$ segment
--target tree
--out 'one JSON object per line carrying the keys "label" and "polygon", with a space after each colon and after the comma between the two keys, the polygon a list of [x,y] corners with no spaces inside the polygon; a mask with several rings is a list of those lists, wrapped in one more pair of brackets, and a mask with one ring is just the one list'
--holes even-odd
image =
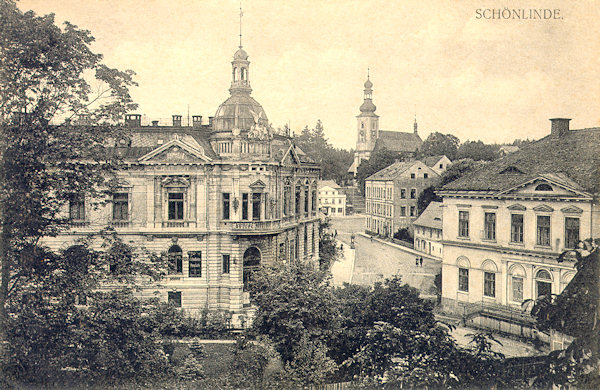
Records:
{"label": "tree", "polygon": [[392,151],[383,148],[372,153],[370,159],[361,163],[358,168],[357,173],[357,179],[359,183],[359,189],[364,195],[365,187],[365,181],[368,177],[392,164],[396,161],[407,161],[410,157],[405,154]]}
{"label": "tree", "polygon": [[499,149],[500,149],[498,145],[489,145],[485,144],[481,141],[467,141],[458,147],[457,156],[458,159],[463,159],[467,158],[471,159],[475,161],[493,161],[499,157]]}
{"label": "tree", "polygon": [[[331,289],[326,274],[315,268],[309,263],[296,262],[289,264],[277,264],[267,268],[262,268],[254,274],[251,289],[252,300],[257,309],[251,330],[256,334],[268,337],[272,341],[284,364],[293,376],[298,377],[301,382],[319,382],[334,370],[333,362],[326,355],[325,345],[333,333],[337,318]],[[307,380],[307,372],[311,373]]]}
{"label": "tree", "polygon": [[435,194],[436,190],[436,186],[431,186],[426,188],[419,194],[417,202],[417,207],[419,216],[423,212],[432,201],[439,202],[443,200]]}
{"label": "tree", "polygon": [[324,128],[321,121],[319,119],[314,128],[310,130],[307,125],[299,135],[294,137],[295,144],[316,162],[320,164],[322,169],[321,175],[324,180],[334,180],[341,184],[347,174],[348,167],[352,164],[353,154],[347,150],[334,148],[325,137]]}
{"label": "tree", "polygon": [[329,218],[320,221],[319,226],[319,266],[322,271],[328,272],[333,264],[338,258],[341,252],[341,250],[337,248],[336,240],[332,235],[330,231],[331,223]]}
{"label": "tree", "polygon": [[[0,260],[2,271],[0,286],[0,321],[6,320],[6,306],[9,294],[18,291],[20,286],[40,265],[47,253],[39,244],[41,237],[55,234],[68,223],[59,211],[74,194],[98,196],[115,164],[102,149],[106,142],[120,136],[118,122],[126,112],[135,108],[127,89],[135,84],[132,71],[123,72],[108,67],[101,62],[102,56],[91,51],[90,46],[94,39],[89,32],[66,22],[62,29],[54,24],[54,15],[38,16],[31,12],[22,13],[12,0],[0,0],[0,86],[1,90],[0,113],[0,216],[2,220],[2,229],[0,233]],[[93,88],[88,81],[90,73],[98,85]],[[73,119],[85,127],[71,125]],[[66,119],[62,125],[51,124]]]}
{"label": "tree", "polygon": [[429,156],[446,155],[451,160],[455,160],[457,156],[457,153],[460,142],[458,138],[450,134],[444,134],[437,132],[435,132],[430,134],[421,146],[418,153],[420,158]]}

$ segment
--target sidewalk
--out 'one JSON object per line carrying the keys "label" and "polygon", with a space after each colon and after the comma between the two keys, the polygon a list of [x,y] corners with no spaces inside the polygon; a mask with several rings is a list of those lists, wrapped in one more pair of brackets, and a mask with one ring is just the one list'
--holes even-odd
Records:
{"label": "sidewalk", "polygon": [[426,258],[430,260],[441,262],[442,260],[411,248],[394,243],[386,240],[369,235],[363,232],[359,232],[358,234],[368,239],[372,239],[376,241],[387,245],[401,250],[408,253]]}
{"label": "sidewalk", "polygon": [[352,283],[352,278],[354,271],[355,255],[356,251],[355,249],[351,249],[349,245],[337,239],[336,242],[337,246],[343,245],[343,249],[342,254],[338,260],[334,262],[331,268],[332,280],[334,286],[341,286],[345,283]]}

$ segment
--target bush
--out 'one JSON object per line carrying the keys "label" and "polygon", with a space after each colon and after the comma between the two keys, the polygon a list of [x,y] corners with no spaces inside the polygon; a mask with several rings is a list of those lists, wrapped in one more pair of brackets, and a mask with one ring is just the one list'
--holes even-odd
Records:
{"label": "bush", "polygon": [[401,228],[392,236],[396,239],[405,241],[413,243],[413,238],[410,232],[407,228]]}

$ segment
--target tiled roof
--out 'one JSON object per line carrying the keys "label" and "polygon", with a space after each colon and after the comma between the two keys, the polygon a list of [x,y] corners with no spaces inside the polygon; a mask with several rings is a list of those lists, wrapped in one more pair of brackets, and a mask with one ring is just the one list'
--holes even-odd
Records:
{"label": "tiled roof", "polygon": [[549,135],[518,150],[488,164],[481,169],[445,185],[441,190],[501,191],[515,186],[542,175],[558,180],[573,182],[585,190],[594,193],[600,192],[600,154],[597,149],[600,144],[600,128],[589,128],[591,129],[571,130],[561,137],[557,137]]}
{"label": "tiled roof", "polygon": [[416,152],[423,142],[418,134],[406,132],[387,131],[381,130],[379,132],[379,136],[374,147],[374,151],[385,149],[396,152]]}
{"label": "tiled roof", "polygon": [[419,161],[398,161],[368,177],[366,180],[387,180],[394,179],[410,168]]}
{"label": "tiled roof", "polygon": [[442,202],[431,202],[428,206],[423,212],[413,223],[415,225],[433,228],[442,230]]}
{"label": "tiled roof", "polygon": [[429,156],[422,159],[420,160],[428,166],[431,167],[435,165],[438,161],[444,157],[444,155],[439,155],[435,156]]}

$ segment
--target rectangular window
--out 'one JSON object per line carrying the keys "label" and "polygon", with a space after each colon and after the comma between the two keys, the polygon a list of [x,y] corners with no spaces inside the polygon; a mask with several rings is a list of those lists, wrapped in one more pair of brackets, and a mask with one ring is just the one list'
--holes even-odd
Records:
{"label": "rectangular window", "polygon": [[338,213],[342,213],[343,212],[343,208],[339,208],[337,209]]}
{"label": "rectangular window", "polygon": [[412,178],[410,179],[415,179],[416,177],[415,173],[411,173],[410,177]]}
{"label": "rectangular window", "polygon": [[469,270],[465,268],[459,268],[459,278],[458,289],[459,291],[468,292],[469,288]]}
{"label": "rectangular window", "polygon": [[518,243],[523,243],[523,236],[524,220],[522,214],[511,214],[511,242]]}
{"label": "rectangular window", "polygon": [[461,237],[469,237],[469,212],[467,211],[459,211],[459,224],[458,235]]}
{"label": "rectangular window", "polygon": [[416,199],[416,189],[411,189],[410,192],[410,198],[412,199]]}
{"label": "rectangular window", "polygon": [[179,193],[168,193],[168,220],[183,220],[184,216],[183,209],[183,193],[177,192]]}
{"label": "rectangular window", "polygon": [[402,216],[406,216],[406,208],[405,206],[401,206],[400,209],[400,215]]}
{"label": "rectangular window", "polygon": [[405,199],[406,197],[406,189],[401,189],[400,192],[400,197],[401,199]]}
{"label": "rectangular window", "polygon": [[229,274],[230,272],[230,255],[228,254],[223,254],[222,257],[222,270],[223,274]]}
{"label": "rectangular window", "polygon": [[222,205],[223,209],[222,214],[222,219],[225,220],[229,220],[230,218],[230,193],[222,193]]}
{"label": "rectangular window", "polygon": [[428,173],[424,173],[424,178],[427,179],[428,177]]}
{"label": "rectangular window", "polygon": [[317,193],[316,189],[313,189],[312,192],[312,212],[316,212],[317,206]]}
{"label": "rectangular window", "polygon": [[575,248],[579,240],[580,222],[579,218],[575,218],[567,217],[565,220],[565,248]]}
{"label": "rectangular window", "polygon": [[201,267],[202,259],[201,252],[199,251],[195,251],[193,252],[189,252],[189,277],[201,277],[202,275],[202,271]]}
{"label": "rectangular window", "polygon": [[171,304],[176,307],[181,307],[182,305],[181,292],[174,292],[170,291],[169,293],[168,291],[168,303]]}
{"label": "rectangular window", "polygon": [[85,220],[85,202],[83,197],[78,195],[73,195],[69,202],[69,218],[74,221],[81,221]]}
{"label": "rectangular window", "polygon": [[517,302],[522,302],[523,300],[523,278],[521,277],[513,276],[512,279],[512,301]]}
{"label": "rectangular window", "polygon": [[485,213],[484,218],[484,238],[487,240],[495,240],[496,238],[496,214],[494,213]]}
{"label": "rectangular window", "polygon": [[536,244],[542,246],[550,246],[550,216],[537,216],[537,237]]}
{"label": "rectangular window", "polygon": [[280,243],[279,246],[279,260],[284,260],[285,258],[285,243]]}
{"label": "rectangular window", "polygon": [[307,213],[309,212],[309,192],[308,187],[306,187],[304,193],[304,212]]}
{"label": "rectangular window", "polygon": [[484,296],[491,297],[495,297],[495,273],[488,272],[484,272]]}
{"label": "rectangular window", "polygon": [[114,193],[113,196],[113,221],[127,221],[129,216],[128,215],[128,193]]}
{"label": "rectangular window", "polygon": [[242,196],[242,220],[247,220],[249,219],[248,215],[248,211],[249,203],[248,193],[243,193]]}
{"label": "rectangular window", "polygon": [[414,206],[410,206],[410,216],[415,216],[416,214],[416,207]]}
{"label": "rectangular window", "polygon": [[252,193],[252,219],[256,221],[260,220],[261,218],[261,193]]}
{"label": "rectangular window", "polygon": [[315,234],[315,228],[313,224],[312,235],[312,252],[311,252],[314,256],[315,250],[316,241]]}
{"label": "rectangular window", "polygon": [[300,210],[301,204],[300,205],[301,199],[301,190],[300,186],[296,186],[295,195],[295,214],[298,215],[300,214]]}

